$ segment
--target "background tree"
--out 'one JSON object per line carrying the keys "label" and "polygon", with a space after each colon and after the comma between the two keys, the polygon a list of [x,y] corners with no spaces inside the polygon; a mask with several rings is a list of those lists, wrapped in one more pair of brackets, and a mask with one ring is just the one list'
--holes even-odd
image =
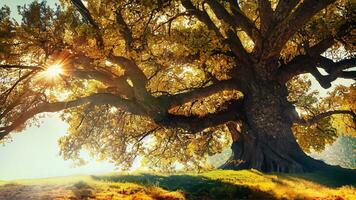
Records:
{"label": "background tree", "polygon": [[[350,1],[323,0],[237,1],[189,1],[99,1],[63,0],[61,9],[52,10],[44,3],[35,3],[18,8],[23,18],[20,25],[9,19],[9,8],[1,9],[1,116],[0,139],[8,138],[10,132],[22,130],[26,125],[37,122],[41,113],[63,111],[62,118],[70,124],[69,134],[60,140],[61,152],[64,158],[79,159],[79,151],[84,148],[103,158],[109,159],[124,167],[129,167],[138,156],[143,156],[149,165],[169,169],[179,163],[188,167],[203,166],[205,157],[219,152],[230,143],[234,155],[221,167],[228,169],[256,168],[263,171],[298,172],[324,167],[323,163],[308,157],[299,146],[291,130],[292,125],[297,123],[309,128],[293,128],[298,133],[312,133],[313,140],[318,137],[311,130],[320,128],[328,134],[333,133],[330,116],[336,114],[356,115],[351,110],[354,101],[350,101],[350,107],[334,106],[324,107],[314,98],[295,87],[289,91],[286,84],[293,86],[293,81],[300,74],[311,73],[324,88],[331,87],[331,82],[339,77],[354,79],[356,72],[351,68],[355,66],[353,35],[355,14]],[[300,118],[296,112],[295,106],[309,105]],[[297,81],[297,86],[307,87],[303,81]],[[327,74],[322,74],[318,68],[323,68]],[[329,99],[340,98],[335,95]]]}

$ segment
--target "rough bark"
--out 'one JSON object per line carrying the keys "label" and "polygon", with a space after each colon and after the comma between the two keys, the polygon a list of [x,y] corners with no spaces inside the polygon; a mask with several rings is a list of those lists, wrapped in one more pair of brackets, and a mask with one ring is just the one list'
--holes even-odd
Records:
{"label": "rough bark", "polygon": [[286,99],[285,86],[272,82],[266,82],[260,81],[260,84],[254,84],[250,93],[246,98],[244,105],[245,117],[240,127],[231,122],[227,124],[232,136],[233,142],[231,147],[233,154],[225,164],[220,167],[223,169],[248,169],[252,168],[267,172],[287,172],[291,173],[308,171],[325,166],[324,164],[309,157],[304,153],[297,143],[291,130],[292,122],[296,114],[293,106]]}

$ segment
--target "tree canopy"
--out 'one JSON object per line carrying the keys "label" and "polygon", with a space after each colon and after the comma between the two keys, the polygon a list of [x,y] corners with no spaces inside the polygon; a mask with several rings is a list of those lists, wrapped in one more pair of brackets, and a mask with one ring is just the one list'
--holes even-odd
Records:
{"label": "tree canopy", "polygon": [[[102,159],[108,159],[123,167],[130,167],[136,158],[142,157],[147,165],[171,170],[179,163],[189,168],[205,166],[206,156],[216,154],[243,137],[237,132],[245,132],[246,123],[255,132],[281,133],[292,125],[294,135],[302,149],[319,151],[335,140],[337,134],[355,134],[355,83],[349,87],[339,86],[324,98],[320,98],[311,88],[311,82],[301,74],[310,73],[323,88],[330,88],[332,82],[338,78],[355,79],[355,5],[346,0],[278,0],[242,0],[238,1],[194,0],[155,0],[147,1],[125,0],[121,1],[103,0],[84,1],[78,0],[61,0],[61,6],[52,9],[44,2],[35,2],[19,7],[18,11],[22,18],[21,23],[11,19],[9,7],[1,7],[0,18],[0,138],[3,142],[10,137],[10,132],[20,131],[33,124],[39,124],[45,113],[62,111],[61,116],[69,125],[68,134],[60,139],[61,153],[65,159],[80,159],[80,149],[85,149]],[[286,166],[269,169],[259,166],[265,170],[285,169]],[[273,156],[273,164],[278,159]],[[259,134],[262,140],[268,140]],[[285,102],[282,97],[289,98]]]}

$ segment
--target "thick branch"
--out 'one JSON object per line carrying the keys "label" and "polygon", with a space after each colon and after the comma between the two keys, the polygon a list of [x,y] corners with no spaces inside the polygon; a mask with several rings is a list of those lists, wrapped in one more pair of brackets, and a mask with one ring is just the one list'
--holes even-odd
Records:
{"label": "thick branch", "polygon": [[161,97],[159,98],[163,100],[169,102],[169,107],[172,107],[184,104],[185,103],[199,99],[203,97],[206,97],[213,94],[226,90],[241,90],[241,85],[232,79],[228,80],[226,80],[218,82],[206,87],[192,90],[188,92],[178,94],[171,96],[167,96]]}
{"label": "thick branch", "polygon": [[307,55],[299,55],[293,59],[287,64],[281,66],[278,70],[278,75],[277,73],[278,78],[281,83],[285,83],[291,79],[291,78],[300,74],[307,73],[313,68],[316,67],[316,60],[311,57]]}
{"label": "thick branch", "polygon": [[119,30],[125,41],[126,49],[129,50],[132,48],[132,44],[133,40],[132,33],[129,27],[123,18],[121,13],[119,12],[121,11],[117,11],[116,14],[116,21],[119,26]]}
{"label": "thick branch", "polygon": [[354,30],[356,26],[355,23],[354,24],[352,20],[348,21],[347,21],[340,26],[336,34],[331,34],[327,37],[322,40],[318,43],[311,47],[307,49],[306,50],[308,55],[312,56],[313,57],[318,56],[324,52],[329,48],[336,43],[337,40],[349,34],[353,30]]}
{"label": "thick branch", "polygon": [[295,11],[279,24],[275,28],[268,39],[268,51],[264,51],[264,57],[268,57],[267,58],[279,55],[280,52],[284,46],[287,41],[301,28],[317,13],[335,1],[336,0],[324,0],[320,1],[310,0],[304,0],[296,9]]}
{"label": "thick branch", "polygon": [[356,71],[345,71],[341,72],[339,76],[338,76],[339,78],[352,79],[356,80]]}
{"label": "thick branch", "polygon": [[109,74],[102,72],[98,71],[84,70],[76,70],[72,72],[74,76],[79,78],[82,79],[93,79],[101,82],[105,84],[110,87],[114,87],[119,93],[125,96],[130,99],[134,97],[133,90],[127,82],[127,77],[123,76],[117,77],[112,76]]}
{"label": "thick branch", "polygon": [[299,119],[299,120],[294,123],[296,123],[300,125],[308,126],[318,122],[320,120],[324,118],[328,117],[332,115],[339,114],[345,114],[349,115],[353,117],[354,121],[356,120],[356,113],[352,111],[348,110],[336,110],[332,111],[328,111],[317,115],[309,119]]}
{"label": "thick branch", "polygon": [[190,0],[182,0],[182,5],[186,8],[188,12],[193,14],[211,30],[215,32],[215,33],[220,39],[224,39],[224,37],[221,33],[218,27],[215,26],[215,25],[207,13],[200,10],[194,6]]}
{"label": "thick branch", "polygon": [[142,101],[145,99],[150,98],[150,94],[147,91],[145,86],[146,86],[148,80],[144,73],[142,71],[133,60],[121,56],[117,56],[111,55],[109,58],[110,61],[122,67],[125,71],[125,75],[130,78],[133,84],[133,88],[135,95],[138,99]]}
{"label": "thick branch", "polygon": [[73,4],[77,9],[80,13],[86,22],[87,22],[91,25],[97,30],[99,30],[99,26],[98,25],[94,20],[91,15],[89,11],[82,2],[81,0],[71,0],[71,1]]}
{"label": "thick branch", "polygon": [[[306,50],[306,55],[301,55],[297,56],[293,59],[287,64],[281,66],[278,70],[278,77],[281,82],[284,83],[289,80],[294,76],[304,73],[306,73],[314,71],[316,76],[323,77],[319,72],[314,69],[319,61],[321,65],[326,71],[330,71],[324,66],[328,65],[332,65],[335,63],[331,60],[319,55],[324,52],[333,45],[334,45],[337,40],[345,36],[351,32],[355,27],[354,23],[347,21],[340,26],[337,31],[336,35],[330,35],[316,44]],[[341,73],[339,76],[350,77],[351,73]]]}
{"label": "thick branch", "polygon": [[231,26],[237,28],[242,28],[254,41],[255,42],[260,40],[260,37],[258,29],[255,26],[252,21],[245,16],[240,10],[236,11],[234,16],[229,13],[228,12],[223,5],[221,5],[218,1],[214,0],[205,0],[212,9],[217,17],[227,23]]}
{"label": "thick branch", "polygon": [[335,62],[332,60],[328,58],[321,56],[318,57],[319,67],[320,67],[324,69],[330,74],[332,74],[340,72],[343,70],[351,68],[356,66],[356,57],[342,60],[337,62]]}
{"label": "thick branch", "polygon": [[274,13],[272,9],[271,4],[269,0],[259,0],[258,2],[258,6],[260,18],[260,30],[262,35],[266,35],[266,33],[267,33],[274,22],[274,17],[273,15]]}
{"label": "thick branch", "polygon": [[127,58],[122,56],[116,56],[113,55],[109,56],[108,60],[122,67],[125,71],[125,75],[129,76],[132,81],[134,85],[141,87],[145,87],[146,84],[148,80],[146,76],[133,60]]}
{"label": "thick branch", "polygon": [[24,112],[20,117],[13,121],[11,125],[3,127],[0,127],[0,140],[4,138],[9,133],[25,123],[28,120],[33,117],[37,114],[47,112],[57,112],[65,109],[79,106],[88,103],[95,105],[99,105],[108,104],[119,107],[124,110],[134,114],[144,115],[145,113],[141,106],[136,103],[108,93],[100,93],[94,94],[89,96],[80,98],[75,100],[66,102],[62,102],[48,103],[49,102],[42,103],[33,108],[29,110]]}
{"label": "thick branch", "polygon": [[[185,8],[194,15],[202,22],[211,30],[215,32],[219,39],[221,39],[223,43],[230,47],[230,48],[237,58],[243,65],[248,66],[250,63],[250,57],[249,55],[244,48],[240,40],[234,31],[230,30],[227,33],[227,37],[229,38],[225,38],[206,12],[198,9],[194,6],[190,0],[183,0],[182,3]],[[216,13],[215,14],[222,19],[225,20],[229,21],[231,23],[236,23],[236,19],[235,21],[222,5],[215,1],[208,1],[210,2],[209,6],[215,6]],[[237,24],[233,25],[236,26]],[[218,13],[221,12],[223,13]],[[224,19],[227,18],[229,19]]]}
{"label": "thick branch", "polygon": [[206,115],[202,117],[194,116],[185,116],[169,115],[163,120],[156,123],[169,128],[181,128],[192,133],[200,132],[207,128],[212,127],[223,124],[229,121],[233,121],[240,120],[242,115],[239,113],[242,109],[242,100],[237,100],[229,105],[226,109],[217,113],[211,114]]}
{"label": "thick branch", "polygon": [[230,29],[227,33],[228,37],[224,42],[229,45],[229,46],[231,50],[239,61],[244,65],[241,66],[249,66],[251,62],[250,56],[246,51],[243,46],[241,41],[237,36],[235,32],[231,30]]}
{"label": "thick branch", "polygon": [[[248,36],[252,39],[255,44],[255,48],[259,48],[261,41],[261,36],[259,31],[248,17],[246,17],[240,9],[235,10],[237,6],[233,6],[234,15],[232,15],[226,10],[224,6],[217,1],[213,0],[208,0],[206,1],[213,11],[216,16],[221,20],[228,24],[235,29],[240,28],[247,33]],[[249,65],[249,56],[235,32],[236,31],[229,30],[227,33],[228,38],[224,42],[229,45],[231,49],[240,61],[241,61],[247,65]]]}
{"label": "thick branch", "polygon": [[160,119],[166,115],[167,111],[166,106],[161,104],[163,103],[154,97],[147,91],[146,86],[148,80],[146,76],[143,72],[133,60],[120,56],[111,55],[109,58],[110,61],[120,66],[125,69],[125,74],[133,84],[132,86],[136,100],[146,109],[152,119]]}
{"label": "thick branch", "polygon": [[352,72],[344,71],[342,70],[348,69],[354,67],[356,67],[356,58],[352,58],[343,60],[338,62],[334,62],[330,59],[320,56],[318,66],[323,68],[327,71],[329,75],[323,76],[319,73],[319,71],[312,70],[311,72],[313,75],[324,88],[328,88],[331,86],[331,82],[332,82],[338,78],[348,78],[348,77],[352,79],[355,78],[354,74]]}
{"label": "thick branch", "polygon": [[89,11],[82,2],[81,0],[70,0],[77,9],[86,22],[87,22],[95,29],[96,33],[96,35],[95,36],[98,43],[98,47],[101,49],[103,49],[104,45],[103,39],[100,32],[100,28],[96,21],[93,19]]}
{"label": "thick branch", "polygon": [[277,6],[275,10],[274,17],[277,23],[281,21],[287,17],[292,11],[295,6],[301,1],[299,0],[279,0]]}
{"label": "thick branch", "polygon": [[[330,59],[326,58],[322,56],[316,57],[312,57],[308,55],[302,55],[295,58],[285,66],[281,67],[278,75],[279,80],[284,83],[289,80],[294,76],[305,73],[311,73],[317,80],[323,88],[329,88],[332,82],[338,78],[351,78],[351,79],[355,78],[353,71],[342,71],[344,70],[356,67],[356,58],[345,59],[338,62],[334,62]],[[328,75],[322,75],[317,68],[318,67],[324,68]]]}

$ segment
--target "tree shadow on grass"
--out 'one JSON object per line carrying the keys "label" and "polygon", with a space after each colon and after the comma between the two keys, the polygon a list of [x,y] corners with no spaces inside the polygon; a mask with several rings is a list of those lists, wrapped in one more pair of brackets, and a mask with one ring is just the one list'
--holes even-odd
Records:
{"label": "tree shadow on grass", "polygon": [[85,200],[91,198],[91,199],[95,198],[94,191],[93,193],[93,188],[88,185],[88,184],[83,181],[80,181],[76,183],[71,187],[70,188],[72,191],[75,197],[76,198],[72,198],[73,200],[76,199]]}
{"label": "tree shadow on grass", "polygon": [[279,177],[294,180],[297,178],[299,178],[314,182],[323,185],[334,188],[343,186],[348,185],[356,186],[356,170],[350,169],[346,169],[339,167],[335,166],[331,166],[327,169],[325,169],[321,171],[317,171],[312,173],[288,174],[275,174]]}
{"label": "tree shadow on grass", "polygon": [[261,176],[270,174],[277,176],[279,180],[271,180],[283,185],[284,184],[283,179],[292,180],[290,181],[298,182],[298,180],[302,179],[316,183],[322,185],[333,188],[349,185],[356,186],[356,169],[351,169],[343,168],[339,166],[333,166],[331,165],[326,168],[322,169],[318,171],[303,173],[295,173],[297,174],[289,173],[263,173],[256,170],[251,170],[248,172],[254,173]]}
{"label": "tree shadow on grass", "polygon": [[144,174],[132,175],[108,176],[91,176],[96,180],[100,181],[121,182],[127,182],[134,183],[151,186],[155,186],[160,187],[166,190],[174,191],[179,190],[183,192],[188,199],[211,200],[215,199],[217,200],[240,199],[249,199],[260,200],[276,199],[272,194],[255,189],[244,186],[235,185],[228,183],[222,182],[218,180],[212,180],[206,177],[201,176],[179,175],[163,176],[151,174]]}

